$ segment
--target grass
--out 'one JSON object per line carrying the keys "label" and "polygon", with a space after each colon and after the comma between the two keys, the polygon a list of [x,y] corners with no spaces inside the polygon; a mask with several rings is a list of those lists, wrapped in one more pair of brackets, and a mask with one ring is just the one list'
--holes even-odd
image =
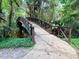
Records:
{"label": "grass", "polygon": [[79,48],[79,38],[72,38],[71,41],[71,45],[76,48]]}
{"label": "grass", "polygon": [[0,38],[0,48],[9,48],[22,47],[30,47],[34,45],[34,43],[33,43],[31,38],[5,38],[7,39],[3,38]]}

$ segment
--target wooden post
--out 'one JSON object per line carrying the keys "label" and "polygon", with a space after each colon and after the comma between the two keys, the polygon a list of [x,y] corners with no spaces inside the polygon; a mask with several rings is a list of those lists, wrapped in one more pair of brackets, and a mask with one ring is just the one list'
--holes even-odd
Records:
{"label": "wooden post", "polygon": [[71,39],[72,33],[72,28],[69,28],[69,41],[68,39],[69,43],[71,43]]}
{"label": "wooden post", "polygon": [[32,40],[35,44],[35,42],[34,35],[35,37],[34,27],[31,27],[31,32]]}

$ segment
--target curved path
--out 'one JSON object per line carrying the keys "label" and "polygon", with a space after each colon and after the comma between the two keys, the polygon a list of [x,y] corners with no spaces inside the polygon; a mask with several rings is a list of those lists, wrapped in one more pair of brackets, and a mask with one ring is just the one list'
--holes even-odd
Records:
{"label": "curved path", "polygon": [[39,26],[33,23],[32,23],[35,28],[35,37],[36,45],[33,47],[28,49],[26,48],[14,48],[10,49],[12,48],[8,49],[0,49],[0,59],[78,59],[78,57],[76,53],[75,49],[74,49],[67,43],[63,41],[55,36],[50,34],[43,29]]}

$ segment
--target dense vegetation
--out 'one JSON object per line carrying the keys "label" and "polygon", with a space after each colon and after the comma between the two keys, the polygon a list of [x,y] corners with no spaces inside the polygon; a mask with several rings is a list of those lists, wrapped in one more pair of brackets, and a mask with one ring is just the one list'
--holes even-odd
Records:
{"label": "dense vegetation", "polygon": [[[69,42],[73,41],[71,39],[75,38],[79,38],[79,7],[78,9],[79,5],[78,3],[79,1],[77,0],[35,0],[31,2],[28,2],[28,5],[30,13],[29,12],[30,17],[34,17],[42,20],[52,25],[52,26],[56,26],[57,25],[59,29],[59,26],[62,30],[62,32],[64,36],[64,37],[68,39]],[[61,32],[59,33],[60,35],[61,33]],[[79,41],[79,39],[76,40]],[[53,27],[52,29],[54,29]],[[64,32],[63,30],[64,28]]]}
{"label": "dense vegetation", "polygon": [[31,47],[35,44],[33,43],[31,38],[2,38],[4,39],[0,38],[0,48],[12,48],[25,47]]}
{"label": "dense vegetation", "polygon": [[[17,30],[16,21],[16,19],[20,16],[25,18],[28,17],[32,17],[37,18],[46,22],[52,25],[52,26],[56,26],[56,25],[61,28],[62,27],[66,30],[62,31],[64,36],[69,39],[69,41],[76,41],[74,40],[72,39],[74,38],[79,38],[79,0],[0,0],[0,29],[1,29],[6,26],[12,29],[14,34],[11,35],[15,37],[16,37],[14,32]],[[78,41],[79,41],[79,39],[75,39]],[[66,33],[69,32],[69,34]],[[54,29],[53,27],[52,29]],[[72,40],[70,40],[71,38]],[[78,43],[77,45],[79,45]]]}

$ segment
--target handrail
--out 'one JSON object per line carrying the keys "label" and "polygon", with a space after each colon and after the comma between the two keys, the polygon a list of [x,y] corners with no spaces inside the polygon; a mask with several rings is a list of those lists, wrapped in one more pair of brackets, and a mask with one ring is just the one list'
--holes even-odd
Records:
{"label": "handrail", "polygon": [[27,31],[31,38],[32,38],[33,42],[35,42],[34,39],[34,27],[33,27],[31,23],[30,25],[30,22],[24,18],[20,17],[17,19],[17,23],[18,21],[22,23],[22,25],[21,26]]}
{"label": "handrail", "polygon": [[[48,32],[52,34],[53,32],[53,31],[52,27],[56,28],[54,27],[61,28],[70,28],[67,26],[62,26],[64,27],[60,26],[62,27],[58,26],[54,26],[50,24],[45,21],[41,20],[37,18],[30,17],[26,17],[27,19],[38,24],[40,26],[46,30],[50,29],[50,32]],[[65,33],[60,30],[61,32],[68,41],[67,35],[66,37]]]}
{"label": "handrail", "polygon": [[22,24],[20,26],[26,29],[30,36],[31,34],[32,23],[31,25],[29,22],[29,21],[21,17],[17,19],[20,19],[16,22],[20,22]]}

